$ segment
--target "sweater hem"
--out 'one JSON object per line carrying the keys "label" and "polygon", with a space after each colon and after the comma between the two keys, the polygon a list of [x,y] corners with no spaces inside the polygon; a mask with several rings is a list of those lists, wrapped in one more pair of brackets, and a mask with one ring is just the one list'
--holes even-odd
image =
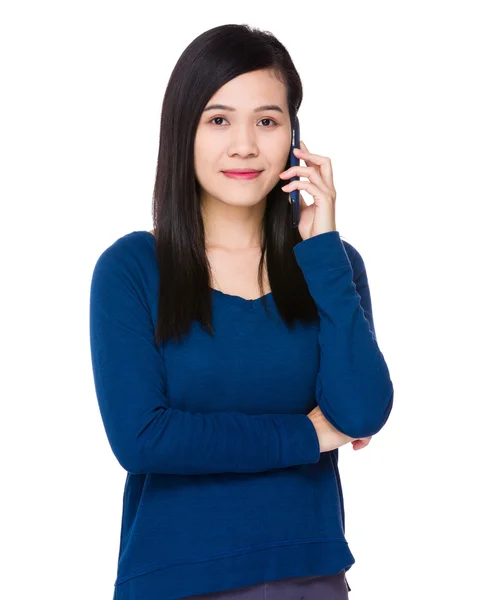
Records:
{"label": "sweater hem", "polygon": [[154,590],[161,590],[163,599],[168,600],[256,585],[265,581],[274,581],[286,578],[335,574],[343,569],[348,570],[356,562],[344,538],[310,538],[294,541],[290,540],[272,544],[264,544],[254,547],[239,549],[235,551],[202,557],[194,557],[185,560],[167,563],[160,563],[136,570],[117,578],[115,582],[115,593],[114,600],[130,600]]}

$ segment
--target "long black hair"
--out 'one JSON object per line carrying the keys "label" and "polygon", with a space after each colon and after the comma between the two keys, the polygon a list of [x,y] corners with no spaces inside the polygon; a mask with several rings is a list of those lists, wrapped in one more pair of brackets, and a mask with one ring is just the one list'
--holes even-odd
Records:
{"label": "long black hair", "polygon": [[[155,333],[155,343],[172,338],[181,341],[183,334],[188,333],[194,318],[213,337],[211,273],[205,245],[205,235],[200,203],[200,188],[194,172],[194,141],[201,114],[210,98],[220,87],[241,74],[262,69],[270,69],[286,86],[290,123],[294,123],[303,95],[302,83],[286,48],[270,33],[242,24],[226,24],[206,31],[191,42],[181,55],[172,72],[166,89],[162,108],[158,158],[152,208],[157,261],[160,271],[157,326]],[[268,313],[263,284],[263,271],[266,253],[268,258],[267,272],[273,298],[281,317],[289,328],[293,327],[296,319],[309,323],[318,320],[318,311],[294,255],[293,246],[302,241],[298,229],[291,227],[291,208],[287,193],[280,189],[284,182],[280,180],[268,194],[262,228],[261,256],[258,277],[264,307]]]}

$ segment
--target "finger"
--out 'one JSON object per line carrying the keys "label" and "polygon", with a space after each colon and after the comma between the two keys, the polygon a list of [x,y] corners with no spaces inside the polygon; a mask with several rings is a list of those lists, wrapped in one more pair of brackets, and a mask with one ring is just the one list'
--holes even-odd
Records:
{"label": "finger", "polygon": [[331,200],[331,193],[329,190],[321,189],[324,188],[313,184],[310,181],[296,180],[288,184],[287,184],[281,188],[284,191],[289,193],[294,190],[304,190],[308,192],[315,200],[320,201]]}
{"label": "finger", "polygon": [[368,441],[365,441],[361,439],[359,439],[352,442],[352,445],[355,451],[356,450],[362,449],[368,446]]}
{"label": "finger", "polygon": [[293,150],[295,151],[295,155],[304,160],[307,166],[315,166],[320,167],[321,174],[325,181],[328,185],[334,186],[333,177],[333,172],[330,158],[315,154],[310,153],[304,142],[300,140],[300,148]]}
{"label": "finger", "polygon": [[[300,141],[300,149],[295,149],[295,153],[300,159],[304,161],[307,167],[313,167],[320,174],[323,180],[324,175],[319,168],[320,165],[317,164],[308,159],[309,156],[316,156],[314,155],[310,154],[304,142]],[[318,156],[320,155],[315,155]],[[320,157],[323,158],[325,157]]]}
{"label": "finger", "polygon": [[295,152],[297,152],[302,155],[303,160],[305,160],[304,156],[313,164],[317,164],[332,163],[329,157],[316,154],[310,152],[303,141],[300,141],[300,148],[294,148]]}
{"label": "finger", "polygon": [[295,189],[300,189],[308,191],[311,194],[310,189],[301,186],[308,183],[308,186],[313,187],[329,197],[335,194],[335,190],[330,189],[326,184],[322,178],[312,177],[312,179],[307,178],[303,179],[296,179],[287,182],[280,188],[284,191],[289,192]]}
{"label": "finger", "polygon": [[295,176],[308,178],[312,183],[321,187],[326,187],[326,183],[324,179],[320,173],[318,167],[312,166],[296,166],[290,168],[280,175],[280,179],[289,179]]}

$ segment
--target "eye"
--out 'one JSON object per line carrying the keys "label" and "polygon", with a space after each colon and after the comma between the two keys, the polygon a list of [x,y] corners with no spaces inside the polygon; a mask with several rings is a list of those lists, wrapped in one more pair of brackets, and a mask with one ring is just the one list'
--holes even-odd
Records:
{"label": "eye", "polygon": [[[210,122],[220,120],[225,120],[224,118],[220,117],[216,117],[212,119],[208,122],[212,123]],[[215,124],[217,124],[216,122]]]}
{"label": "eye", "polygon": [[[274,127],[278,125],[273,119],[269,118],[264,118],[260,120],[260,122],[265,121],[270,121],[272,122]],[[227,120],[222,117],[215,117],[208,122],[210,123],[213,121],[220,120]]]}
{"label": "eye", "polygon": [[274,125],[275,126],[279,125],[272,119],[270,118],[263,118],[265,119],[261,119],[261,121],[271,121]]}

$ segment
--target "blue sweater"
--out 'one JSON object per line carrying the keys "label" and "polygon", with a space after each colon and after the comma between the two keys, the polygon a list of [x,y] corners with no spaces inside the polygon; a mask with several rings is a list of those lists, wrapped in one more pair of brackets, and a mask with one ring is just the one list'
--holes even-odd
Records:
{"label": "blue sweater", "polygon": [[355,562],[345,537],[344,503],[338,468],[338,450],[323,453],[313,424],[306,415],[318,404],[326,418],[340,431],[356,439],[376,434],[389,418],[394,394],[388,368],[376,340],[367,275],[361,255],[334,230],[297,243],[293,251],[321,316],[317,324],[300,324],[290,332],[278,315],[272,293],[265,296],[274,320],[265,312],[260,299],[249,300],[212,289],[214,339],[196,322],[182,343],[171,341],[155,346],[154,331],[157,319],[159,275],[154,236],[147,231],[133,231],[114,241],[98,258],[92,275],[90,303],[90,338],[94,382],[101,416],[112,452],[126,471],[115,600],[172,600],[287,578],[337,573]]}

